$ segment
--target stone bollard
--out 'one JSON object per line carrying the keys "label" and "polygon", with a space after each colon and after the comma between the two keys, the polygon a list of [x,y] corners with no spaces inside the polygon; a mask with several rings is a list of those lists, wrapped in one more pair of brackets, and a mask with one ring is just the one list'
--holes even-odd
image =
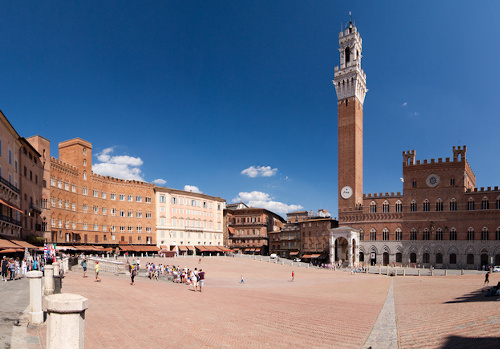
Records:
{"label": "stone bollard", "polygon": [[43,323],[42,297],[42,279],[43,273],[39,271],[31,271],[25,274],[29,278],[30,288],[30,302],[29,323],[34,324],[39,324]]}
{"label": "stone bollard", "polygon": [[444,272],[444,276],[447,276],[447,270],[445,268]]}
{"label": "stone bollard", "polygon": [[381,268],[379,266],[378,274],[381,275]]}
{"label": "stone bollard", "polygon": [[60,262],[55,262],[52,264],[54,268],[53,267],[54,272],[54,276],[56,276],[60,274]]}
{"label": "stone bollard", "polygon": [[434,270],[431,270],[431,276],[434,276]]}
{"label": "stone bollard", "polygon": [[54,292],[54,269],[53,265],[45,265],[44,270],[44,289],[45,287],[44,294],[45,296],[52,295]]}
{"label": "stone bollard", "polygon": [[389,268],[387,268],[386,271],[386,275],[389,276]]}
{"label": "stone bollard", "polygon": [[461,275],[464,275],[464,271],[465,270],[461,269]]}
{"label": "stone bollard", "polygon": [[80,295],[67,293],[65,294],[58,294],[45,297],[45,306],[47,310],[47,330],[46,349],[84,349],[84,331],[85,311],[88,307],[88,300]]}
{"label": "stone bollard", "polygon": [[418,269],[418,276],[420,276],[420,269]]}
{"label": "stone bollard", "polygon": [[403,276],[406,276],[406,269],[403,269]]}

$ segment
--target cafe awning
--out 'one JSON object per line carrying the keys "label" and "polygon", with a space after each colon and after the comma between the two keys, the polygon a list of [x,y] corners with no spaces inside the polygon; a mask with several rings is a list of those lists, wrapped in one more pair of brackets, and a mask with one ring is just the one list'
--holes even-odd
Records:
{"label": "cafe awning", "polygon": [[185,246],[181,245],[179,245],[178,248],[180,251],[186,251],[189,249]]}
{"label": "cafe awning", "polygon": [[14,243],[4,239],[0,239],[0,249],[3,248],[19,248],[22,247]]}
{"label": "cafe awning", "polygon": [[25,241],[20,240],[16,240],[10,239],[10,241],[24,248],[34,249],[37,248],[37,247]]}
{"label": "cafe awning", "polygon": [[319,258],[320,256],[320,254],[312,254],[310,258]]}
{"label": "cafe awning", "polygon": [[11,204],[4,200],[0,198],[0,203],[9,207],[21,213],[23,213],[23,211],[16,207],[12,204]]}
{"label": "cafe awning", "polygon": [[290,256],[294,256],[299,254],[300,253],[296,251],[294,252],[290,252],[289,254]]}

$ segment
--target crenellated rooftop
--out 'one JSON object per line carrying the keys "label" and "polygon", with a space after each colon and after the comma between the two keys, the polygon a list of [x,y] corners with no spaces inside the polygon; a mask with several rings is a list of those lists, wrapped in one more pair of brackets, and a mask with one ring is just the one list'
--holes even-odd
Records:
{"label": "crenellated rooftop", "polygon": [[397,193],[392,192],[388,193],[388,192],[384,193],[373,193],[363,194],[363,198],[398,198],[402,197],[402,196],[401,192],[395,192]]}

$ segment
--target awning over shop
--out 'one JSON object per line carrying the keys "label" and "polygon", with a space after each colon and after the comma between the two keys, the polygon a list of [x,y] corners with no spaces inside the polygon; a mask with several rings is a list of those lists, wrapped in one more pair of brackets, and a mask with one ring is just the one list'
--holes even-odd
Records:
{"label": "awning over shop", "polygon": [[302,258],[311,258],[312,255],[303,255]]}
{"label": "awning over shop", "polygon": [[189,249],[185,246],[181,245],[179,245],[178,248],[180,251],[186,251]]}
{"label": "awning over shop", "polygon": [[0,198],[0,203],[9,207],[21,213],[23,213],[23,211],[16,207],[12,204],[11,204],[4,200]]}
{"label": "awning over shop", "polygon": [[319,258],[320,256],[320,254],[312,254],[310,258]]}
{"label": "awning over shop", "polygon": [[24,248],[28,248],[33,249],[37,248],[37,247],[25,241],[20,240],[16,240],[10,239],[10,241]]}
{"label": "awning over shop", "polygon": [[204,246],[199,245],[195,247],[197,248],[196,249],[200,250],[199,251],[199,252],[203,252],[206,251],[206,247]]}
{"label": "awning over shop", "polygon": [[260,248],[256,248],[255,251],[255,252],[259,252],[262,250]]}
{"label": "awning over shop", "polygon": [[14,243],[4,239],[0,239],[0,249],[13,248],[19,248],[22,247]]}
{"label": "awning over shop", "polygon": [[235,233],[234,234],[234,229],[232,227],[228,227],[229,234],[234,235]]}
{"label": "awning over shop", "polygon": [[194,246],[187,246],[188,249],[192,251],[195,251],[196,250]]}
{"label": "awning over shop", "polygon": [[10,248],[12,249],[8,249],[0,250],[0,254],[3,253],[13,253],[22,252],[25,250],[21,248]]}
{"label": "awning over shop", "polygon": [[299,254],[299,252],[295,251],[297,252],[290,252],[289,254],[290,256],[294,256]]}
{"label": "awning over shop", "polygon": [[56,251],[72,251],[77,250],[74,247],[70,246],[56,246]]}

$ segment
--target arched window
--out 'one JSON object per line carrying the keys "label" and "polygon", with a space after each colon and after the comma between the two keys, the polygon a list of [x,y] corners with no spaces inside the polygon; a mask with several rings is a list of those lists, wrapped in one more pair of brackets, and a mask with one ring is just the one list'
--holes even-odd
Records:
{"label": "arched window", "polygon": [[364,239],[364,232],[362,228],[359,229],[360,240],[363,241]]}
{"label": "arched window", "polygon": [[439,226],[436,231],[436,240],[443,240],[443,233],[441,228]]}
{"label": "arched window", "polygon": [[457,233],[455,228],[453,226],[450,230],[450,240],[457,240]]}
{"label": "arched window", "polygon": [[395,208],[396,208],[396,212],[400,212],[398,213],[402,212],[402,203],[399,199],[396,203]]}
{"label": "arched window", "polygon": [[436,203],[436,211],[443,211],[443,203],[441,198],[439,198]]}
{"label": "arched window", "polygon": [[496,241],[500,240],[500,228],[499,226],[496,230],[495,236],[495,240],[498,240]]}
{"label": "arched window", "polygon": [[389,205],[388,201],[384,201],[383,206],[383,211],[384,213],[388,213],[389,211]]}
{"label": "arched window", "polygon": [[500,197],[497,197],[496,202],[496,209],[500,209]]}
{"label": "arched window", "polygon": [[417,210],[417,204],[415,200],[412,200],[411,204],[410,202],[410,211],[412,212],[416,212]]}
{"label": "arched window", "polygon": [[488,231],[487,227],[483,227],[481,233],[481,240],[483,240],[484,241],[489,239],[488,236]]}
{"label": "arched window", "polygon": [[487,197],[484,197],[482,200],[481,205],[481,209],[484,210],[490,209],[489,208],[489,201]]}
{"label": "arched window", "polygon": [[417,240],[417,232],[415,228],[412,228],[410,232],[410,240]]}
{"label": "arched window", "polygon": [[384,241],[389,240],[389,230],[386,228],[384,228],[383,233],[383,239]]}
{"label": "arched window", "polygon": [[376,241],[374,240],[376,240],[376,231],[373,227],[370,231],[370,240]]}
{"label": "arched window", "polygon": [[396,234],[396,240],[400,240],[398,241],[402,240],[402,230],[399,228],[397,228],[395,232]]}
{"label": "arched window", "polygon": [[474,210],[474,202],[473,198],[469,198],[467,205],[467,210]]}
{"label": "arched window", "polygon": [[430,211],[430,204],[428,199],[425,199],[423,203],[423,211],[427,211],[426,212]]}
{"label": "arched window", "polygon": [[346,64],[350,62],[350,47],[346,47],[345,52],[345,60]]}
{"label": "arched window", "polygon": [[471,227],[468,228],[467,236],[467,240],[472,241],[474,240],[474,229]]}
{"label": "arched window", "polygon": [[450,201],[450,211],[456,211],[457,209],[457,203],[455,198],[452,198]]}
{"label": "arched window", "polygon": [[376,205],[375,201],[372,201],[370,204],[370,213],[376,213]]}
{"label": "arched window", "polygon": [[423,232],[423,240],[430,240],[430,233],[428,229],[429,228],[425,228]]}
{"label": "arched window", "polygon": [[83,179],[86,180],[87,180],[87,174],[85,170],[83,173]]}

